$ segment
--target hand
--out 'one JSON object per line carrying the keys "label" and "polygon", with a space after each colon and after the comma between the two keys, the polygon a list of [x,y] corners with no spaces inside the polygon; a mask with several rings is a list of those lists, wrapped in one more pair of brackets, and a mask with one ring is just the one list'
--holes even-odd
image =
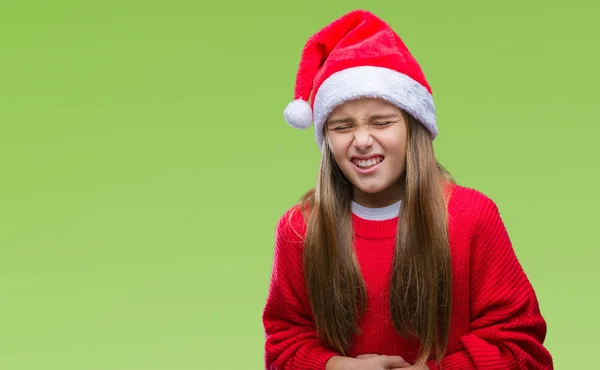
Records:
{"label": "hand", "polygon": [[[405,360],[399,356],[389,356],[374,354],[365,354],[355,357],[360,362],[357,362],[357,370],[385,370],[408,369],[412,369],[411,365]],[[417,370],[421,370],[420,368]]]}
{"label": "hand", "polygon": [[398,369],[409,368],[411,365],[399,356],[387,356],[372,354],[368,354],[366,355],[361,355],[356,358],[337,356],[333,356],[326,364],[326,370],[394,370]]}
{"label": "hand", "polygon": [[[430,369],[427,364],[421,365],[415,365],[411,366],[408,362],[405,361],[406,365],[404,365],[399,367],[391,368],[391,370],[399,369],[412,370],[430,370]],[[371,358],[379,356],[380,355],[374,354],[364,354],[356,357],[358,359],[364,359]]]}
{"label": "hand", "polygon": [[412,370],[430,370],[429,366],[426,364],[422,364],[424,365],[414,365],[408,368],[405,368],[405,370],[407,369]]}

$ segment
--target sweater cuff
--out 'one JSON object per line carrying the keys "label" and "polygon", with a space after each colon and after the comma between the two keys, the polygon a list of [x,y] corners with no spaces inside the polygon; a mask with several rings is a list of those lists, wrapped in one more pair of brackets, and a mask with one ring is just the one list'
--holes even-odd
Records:
{"label": "sweater cuff", "polygon": [[340,356],[340,354],[338,353],[319,346],[306,346],[297,352],[293,362],[292,368],[295,370],[325,370],[327,361],[334,356]]}
{"label": "sweater cuff", "polygon": [[440,363],[434,360],[430,360],[426,363],[431,370],[461,370],[476,369],[469,357],[464,351],[461,351],[445,357]]}
{"label": "sweater cuff", "polygon": [[427,363],[431,370],[456,370],[486,368],[494,368],[500,366],[510,368],[514,366],[514,362],[512,363],[504,357],[499,347],[490,344],[471,333],[461,338],[464,347],[459,351],[443,358],[439,366],[433,359]]}

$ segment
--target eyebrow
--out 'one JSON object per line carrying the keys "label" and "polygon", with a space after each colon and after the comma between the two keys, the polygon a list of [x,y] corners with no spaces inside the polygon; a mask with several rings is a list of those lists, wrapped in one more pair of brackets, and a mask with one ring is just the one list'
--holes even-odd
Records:
{"label": "eyebrow", "polygon": [[[395,114],[380,114],[369,117],[369,121],[383,119],[387,119],[396,118],[400,115],[393,113]],[[329,125],[339,123],[349,123],[355,121],[351,118],[339,118],[341,119],[329,120],[327,121],[327,125]]]}

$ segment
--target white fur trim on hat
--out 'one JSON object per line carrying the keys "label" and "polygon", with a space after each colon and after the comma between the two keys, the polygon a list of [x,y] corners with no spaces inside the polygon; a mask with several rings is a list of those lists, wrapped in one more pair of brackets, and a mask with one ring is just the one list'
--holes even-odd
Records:
{"label": "white fur trim on hat", "polygon": [[369,66],[360,66],[343,70],[333,74],[322,83],[315,96],[314,107],[314,116],[315,134],[320,150],[322,150],[322,129],[327,118],[334,108],[346,101],[362,97],[382,98],[407,112],[426,127],[434,139],[437,135],[436,115],[432,96],[427,89],[409,76],[388,68]]}

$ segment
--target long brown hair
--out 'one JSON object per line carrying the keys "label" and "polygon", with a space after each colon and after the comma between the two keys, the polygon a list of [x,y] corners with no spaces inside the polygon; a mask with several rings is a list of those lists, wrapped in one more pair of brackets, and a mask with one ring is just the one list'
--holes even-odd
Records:
{"label": "long brown hair", "polygon": [[[441,360],[447,348],[450,324],[451,302],[451,270],[447,224],[447,199],[444,186],[455,181],[435,157],[431,137],[427,130],[409,115],[404,113],[407,124],[406,169],[401,180],[405,182],[405,191],[399,219],[390,289],[391,316],[395,329],[402,335],[415,337],[420,341],[421,349],[417,363],[423,365],[434,352],[436,359]],[[301,208],[307,222],[304,252],[304,271],[308,294],[318,333],[322,339],[341,354],[348,355],[353,334],[359,334],[358,319],[367,306],[366,289],[354,251],[351,215],[352,186],[339,169],[324,137],[322,155],[316,187],[304,194],[301,200]]]}

